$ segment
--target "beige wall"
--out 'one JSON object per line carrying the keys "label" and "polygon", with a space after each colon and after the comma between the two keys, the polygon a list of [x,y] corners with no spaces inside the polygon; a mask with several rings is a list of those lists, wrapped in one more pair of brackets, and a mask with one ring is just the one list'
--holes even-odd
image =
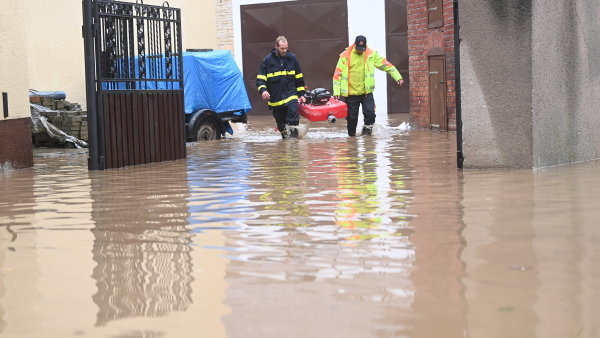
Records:
{"label": "beige wall", "polygon": [[[29,71],[28,75],[31,88],[43,91],[61,90],[66,92],[68,101],[79,103],[85,107],[85,83],[83,41],[81,34],[82,18],[82,1],[64,0],[50,1],[30,0],[16,2],[24,4],[26,28],[26,39],[21,38],[16,41],[26,41]],[[169,0],[170,7],[181,8],[183,26],[182,30],[183,48],[217,48],[215,0]],[[143,3],[150,5],[161,5],[164,1],[154,0],[148,0]],[[5,37],[1,37],[2,46],[5,46],[4,41]],[[8,3],[8,0],[0,0],[0,3]]]}
{"label": "beige wall", "polygon": [[[23,42],[25,39],[25,23],[23,19],[25,1],[21,0],[0,0],[0,43],[0,92],[4,92],[8,93],[9,112],[9,119],[30,117],[28,98],[27,63],[27,58],[26,47]],[[2,107],[0,102],[0,121],[4,120]]]}
{"label": "beige wall", "polygon": [[80,1],[24,1],[27,39],[26,40],[29,70],[28,74],[30,88],[42,91],[66,91],[68,100],[74,102],[85,102],[85,85],[83,55],[82,24],[82,10]]}
{"label": "beige wall", "polygon": [[[171,7],[182,9],[182,38],[184,50],[190,48],[210,48],[217,49],[216,11],[216,3],[223,0],[169,0]],[[162,4],[162,1],[158,1],[151,4]]]}

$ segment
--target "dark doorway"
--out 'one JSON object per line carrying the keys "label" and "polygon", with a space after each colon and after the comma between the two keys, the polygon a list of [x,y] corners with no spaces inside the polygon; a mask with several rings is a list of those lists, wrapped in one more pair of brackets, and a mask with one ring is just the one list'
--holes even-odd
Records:
{"label": "dark doorway", "polygon": [[445,71],[445,61],[443,56],[433,56],[429,58],[429,86],[430,108],[430,128],[433,130],[447,130],[446,94]]}
{"label": "dark doorway", "polygon": [[272,49],[277,36],[284,35],[288,39],[290,52],[294,53],[298,58],[303,71],[306,86],[310,89],[322,87],[332,91],[332,78],[339,55],[348,44],[347,21],[347,8],[345,0],[305,0],[299,1],[281,2],[241,6],[242,51],[244,80],[253,109],[253,114],[269,114],[266,103],[259,97],[255,84],[257,71],[262,60]]}
{"label": "dark doorway", "polygon": [[406,0],[386,0],[386,36],[387,54],[386,58],[399,70],[404,80],[403,87],[398,87],[391,77],[387,76],[388,113],[410,113],[409,88],[410,88],[409,77],[408,38],[407,9]]}

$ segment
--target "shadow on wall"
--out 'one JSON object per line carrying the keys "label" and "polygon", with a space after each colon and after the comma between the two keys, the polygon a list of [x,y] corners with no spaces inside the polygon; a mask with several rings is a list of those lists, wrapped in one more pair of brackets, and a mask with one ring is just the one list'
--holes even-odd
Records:
{"label": "shadow on wall", "polygon": [[[520,21],[516,23],[522,24],[526,23],[528,19],[531,15],[532,9],[532,4],[531,0],[509,0],[499,1],[491,0],[489,2],[490,6],[495,14],[497,18],[502,20],[510,17],[514,18],[518,21]],[[515,13],[521,13],[524,15],[515,15]]]}
{"label": "shadow on wall", "polygon": [[558,41],[560,45],[564,46],[562,57],[562,62],[565,66],[565,75],[567,96],[566,101],[566,108],[568,128],[566,132],[565,149],[571,145],[572,148],[567,150],[567,157],[566,161],[573,162],[577,160],[576,151],[577,145],[580,141],[577,127],[580,123],[578,115],[580,98],[578,84],[580,81],[580,67],[579,63],[581,59],[579,54],[580,50],[578,27],[580,27],[580,21],[577,14],[576,5],[576,0],[566,1],[562,4],[563,8],[562,12],[566,14],[563,27],[567,28]]}
{"label": "shadow on wall", "polygon": [[485,107],[489,115],[490,127],[489,146],[473,149],[476,157],[489,158],[491,153],[497,153],[497,158],[482,166],[491,166],[531,168],[533,148],[531,133],[532,117],[532,85],[531,70],[532,66],[531,47],[531,39],[532,25],[531,21],[532,5],[531,0],[518,0],[496,1],[491,0],[484,3],[465,4],[462,8],[466,11],[461,16],[462,35],[473,48],[469,48],[470,58],[473,63],[473,75],[478,81]]}

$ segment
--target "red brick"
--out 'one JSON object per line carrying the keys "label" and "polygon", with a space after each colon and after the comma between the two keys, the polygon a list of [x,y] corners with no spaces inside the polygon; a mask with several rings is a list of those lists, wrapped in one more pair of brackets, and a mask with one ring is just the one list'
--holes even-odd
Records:
{"label": "red brick", "polygon": [[441,33],[442,38],[438,45],[444,49],[446,64],[446,101],[449,129],[456,124],[455,118],[456,114],[456,97],[454,75],[455,68],[454,63],[454,29],[452,0],[443,0],[443,27],[439,28],[429,29],[427,18],[427,0],[407,0],[408,12],[408,28],[410,87],[411,120],[419,126],[429,128],[429,76],[428,71],[429,66],[428,49],[432,47],[430,35],[434,32]]}

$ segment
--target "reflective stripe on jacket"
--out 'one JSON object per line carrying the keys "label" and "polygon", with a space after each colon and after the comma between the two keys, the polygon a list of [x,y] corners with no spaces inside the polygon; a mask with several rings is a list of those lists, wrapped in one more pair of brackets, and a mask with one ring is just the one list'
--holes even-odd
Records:
{"label": "reflective stripe on jacket", "polygon": [[[367,94],[373,92],[375,88],[375,81],[374,72],[375,68],[387,72],[396,81],[402,79],[402,76],[394,66],[377,52],[369,48],[367,48],[363,54],[365,62],[365,90]],[[349,94],[348,89],[350,60],[352,51],[356,45],[354,43],[341,53],[333,77],[333,96],[343,96],[347,97]]]}
{"label": "reflective stripe on jacket", "polygon": [[294,54],[288,52],[285,57],[279,57],[275,48],[269,55],[265,56],[260,66],[256,79],[256,86],[261,96],[264,91],[268,91],[270,95],[268,103],[269,107],[274,107],[283,105],[303,95],[305,91],[303,74],[298,61]]}

